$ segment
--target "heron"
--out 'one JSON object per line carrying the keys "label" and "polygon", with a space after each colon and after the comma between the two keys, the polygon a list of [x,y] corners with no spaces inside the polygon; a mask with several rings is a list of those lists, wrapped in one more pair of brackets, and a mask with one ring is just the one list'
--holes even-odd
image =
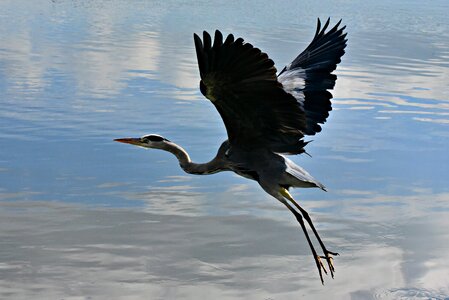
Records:
{"label": "heron", "polygon": [[[312,136],[321,131],[321,125],[325,123],[332,108],[331,104],[332,94],[328,91],[333,89],[337,78],[333,72],[344,54],[347,40],[344,26],[340,27],[342,19],[330,28],[330,17],[323,26],[318,17],[315,35],[309,45],[289,64],[282,69],[278,74],[273,62],[266,53],[232,34],[227,35],[225,39],[220,31],[216,29],[213,41],[210,34],[204,30],[202,39],[194,33],[194,42],[199,70],[200,80],[199,85],[201,93],[216,107],[224,123],[227,133],[227,139],[221,144],[215,157],[207,163],[198,163],[192,162],[187,152],[182,147],[160,135],[151,134],[136,138],[121,138],[114,141],[171,152],[178,159],[180,166],[186,173],[204,175],[225,171],[232,171],[241,176],[258,182],[264,191],[276,199],[292,212],[301,227],[311,251],[322,284],[324,284],[323,273],[328,274],[324,260],[333,279],[335,270],[333,260],[338,254],[327,249],[307,212],[290,194],[289,188],[319,188],[326,191],[325,186],[286,156],[307,153],[304,147],[310,142],[305,140],[305,136]],[[323,253],[318,255],[304,221],[305,220],[319,244]]]}

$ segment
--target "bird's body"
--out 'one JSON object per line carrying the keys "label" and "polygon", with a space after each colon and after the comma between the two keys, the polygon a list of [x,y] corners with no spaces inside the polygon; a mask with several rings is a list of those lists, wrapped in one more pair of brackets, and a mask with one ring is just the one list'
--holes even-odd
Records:
{"label": "bird's body", "polygon": [[[321,126],[326,120],[331,109],[331,94],[328,90],[334,87],[336,76],[331,74],[338,64],[346,46],[344,27],[338,29],[340,22],[327,32],[329,19],[321,30],[320,20],[314,38],[308,47],[277,75],[271,59],[264,53],[230,34],[224,41],[221,33],[217,30],[213,41],[208,33],[204,32],[202,41],[195,33],[194,38],[201,78],[200,90],[215,106],[223,119],[229,138],[223,142],[214,158],[206,163],[194,163],[182,147],[158,135],[149,135],[138,138],[117,139],[116,141],[132,144],[143,147],[165,150],[175,155],[184,171],[190,174],[206,175],[224,171],[232,171],[241,176],[258,182],[265,191],[286,206],[295,216],[302,228],[312,252],[322,282],[322,271],[327,272],[320,258],[326,259],[332,276],[334,269],[331,256],[338,254],[327,250],[317,232],[308,214],[292,197],[288,192],[289,188],[298,188],[317,187],[325,190],[325,186],[315,179],[306,171],[285,156],[304,153],[304,147],[308,144],[302,139],[307,135],[313,135],[321,130]],[[303,218],[307,221],[323,251],[323,256],[317,255],[304,223]]]}
{"label": "bird's body", "polygon": [[248,151],[243,149],[238,151],[229,151],[223,160],[226,160],[230,170],[244,177],[255,180],[264,187],[265,186],[272,182],[276,182],[278,186],[286,188],[295,187],[319,187],[324,189],[324,186],[315,179],[302,168],[286,157],[280,154],[271,151],[267,149],[256,149]]}

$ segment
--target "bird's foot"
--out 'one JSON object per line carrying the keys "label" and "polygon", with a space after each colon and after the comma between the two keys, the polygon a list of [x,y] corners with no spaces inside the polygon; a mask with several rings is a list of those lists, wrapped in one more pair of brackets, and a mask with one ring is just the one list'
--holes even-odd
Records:
{"label": "bird's foot", "polygon": [[321,256],[317,255],[314,256],[315,260],[315,261],[319,274],[322,285],[324,285],[323,272],[327,275],[327,271],[321,259]]}
{"label": "bird's foot", "polygon": [[323,271],[327,276],[327,271],[325,266],[324,265],[322,260],[320,259],[325,257],[323,257],[323,256],[315,255],[315,260],[316,266],[318,269],[318,273],[320,274],[321,284],[324,285]]}
{"label": "bird's foot", "polygon": [[[334,274],[335,270],[333,263],[333,256],[339,256],[339,254],[335,252],[328,251],[327,249],[324,249],[324,256],[320,256],[319,258],[325,259],[328,265],[330,273],[332,278],[334,278]],[[320,264],[322,265],[324,270],[326,271],[321,261],[320,259]],[[327,275],[327,272],[326,273]]]}

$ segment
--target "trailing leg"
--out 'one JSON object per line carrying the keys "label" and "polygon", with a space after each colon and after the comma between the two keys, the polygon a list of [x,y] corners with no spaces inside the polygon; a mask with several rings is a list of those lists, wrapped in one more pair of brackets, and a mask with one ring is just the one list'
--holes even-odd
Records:
{"label": "trailing leg", "polygon": [[321,247],[325,255],[321,257],[327,261],[332,278],[334,277],[335,267],[334,269],[333,261],[333,257],[330,255],[338,256],[339,254],[338,253],[327,250],[318,233],[314,226],[312,221],[309,215],[306,210],[303,209],[293,198],[290,194],[285,188],[281,188],[281,194],[293,204],[300,212],[311,228]]}
{"label": "trailing leg", "polygon": [[316,251],[312,243],[307,230],[304,223],[302,215],[297,212],[284,198],[280,197],[279,201],[285,205],[295,216],[303,231],[313,255],[319,274],[320,278],[322,284],[324,284],[324,278],[323,280],[322,269],[327,275],[327,272],[321,260],[319,255],[317,255]]}

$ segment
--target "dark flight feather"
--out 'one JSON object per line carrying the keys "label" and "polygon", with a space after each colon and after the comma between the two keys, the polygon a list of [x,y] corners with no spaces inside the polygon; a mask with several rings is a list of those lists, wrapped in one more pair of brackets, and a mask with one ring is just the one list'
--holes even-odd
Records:
{"label": "dark flight feather", "polygon": [[[240,38],[235,39],[230,33],[223,43],[223,35],[217,29],[213,42],[208,32],[203,32],[203,39],[194,33],[194,39],[201,79],[200,89],[204,96],[214,104],[225,123],[231,147],[239,147],[247,150],[265,148],[278,153],[296,154],[303,153],[306,143],[302,139],[305,134],[313,134],[321,129],[318,123],[324,123],[331,108],[329,99],[333,96],[325,90],[332,88],[335,82],[336,76],[331,74],[344,51],[345,42],[342,42],[342,29],[338,29],[339,23],[327,33],[323,32],[329,26],[329,19],[321,31],[319,20],[317,31],[311,44],[288,66],[277,76],[273,61],[263,52]],[[297,80],[304,81],[302,86],[294,85]]]}
{"label": "dark flight feather", "polygon": [[[346,33],[344,33],[345,26],[339,28],[341,20],[331,29],[326,32],[330,22],[329,18],[321,30],[321,23],[318,18],[316,33],[312,41],[305,50],[294,59],[292,63],[284,68],[279,75],[279,80],[284,86],[285,90],[295,96],[305,113],[306,121],[306,128],[302,131],[306,135],[313,135],[321,130],[320,124],[324,124],[332,109],[331,102],[332,94],[326,90],[333,89],[337,76],[330,73],[335,70],[345,52],[346,42]],[[288,86],[284,84],[288,82],[293,82],[296,80],[302,80],[304,85],[292,86]]]}

